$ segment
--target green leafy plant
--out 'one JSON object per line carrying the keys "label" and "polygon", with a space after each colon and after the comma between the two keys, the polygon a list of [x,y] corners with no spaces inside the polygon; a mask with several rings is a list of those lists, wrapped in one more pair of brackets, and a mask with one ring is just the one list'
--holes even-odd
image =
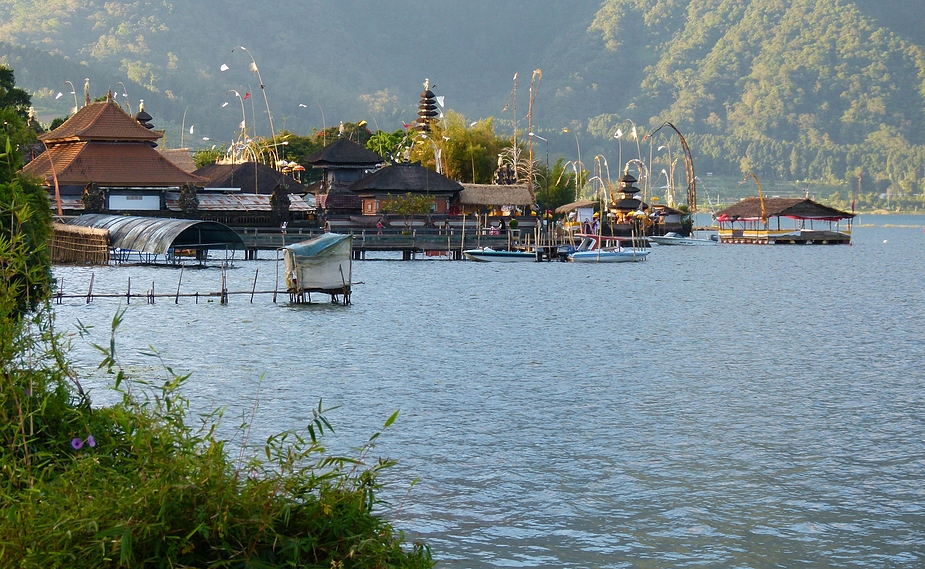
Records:
{"label": "green leafy plant", "polygon": [[[68,346],[56,332],[50,302],[49,261],[47,257],[48,208],[26,207],[26,182],[11,179],[2,186],[0,211],[15,222],[2,225],[0,236],[0,268],[6,272],[0,292],[0,567],[61,568],[131,567],[264,568],[303,567],[344,568],[429,568],[435,565],[426,544],[406,544],[403,535],[375,513],[381,504],[379,474],[394,464],[391,459],[371,458],[378,432],[352,457],[330,455],[321,440],[333,430],[326,416],[331,411],[319,402],[307,426],[275,435],[256,447],[247,445],[248,425],[243,425],[245,443],[235,459],[216,433],[221,411],[190,420],[190,404],[181,392],[189,376],[177,374],[165,363],[152,377],[132,378],[118,363],[115,335],[126,314],[124,308],[113,316],[108,344],[93,344],[103,357],[97,373],[110,377],[121,401],[109,407],[94,407],[67,359]],[[396,422],[397,411],[384,422],[384,429]],[[80,325],[78,332],[86,339],[92,331]],[[22,301],[24,290],[32,290],[28,303]],[[148,355],[161,358],[153,348]]]}
{"label": "green leafy plant", "polygon": [[388,200],[381,205],[380,211],[384,213],[394,214],[402,216],[405,224],[405,230],[410,231],[414,216],[426,214],[432,210],[434,202],[434,198],[429,195],[417,195],[409,192],[403,195],[393,196],[390,194]]}

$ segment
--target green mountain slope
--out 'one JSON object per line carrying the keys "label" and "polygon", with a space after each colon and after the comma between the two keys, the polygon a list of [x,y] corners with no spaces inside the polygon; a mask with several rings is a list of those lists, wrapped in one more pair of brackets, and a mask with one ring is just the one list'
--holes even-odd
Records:
{"label": "green mountain slope", "polygon": [[[925,174],[921,148],[925,141],[925,29],[925,5],[918,0],[579,0],[569,2],[504,0],[461,3],[282,0],[271,5],[233,0],[208,2],[61,0],[0,2],[0,60],[14,65],[18,83],[30,91],[43,120],[65,115],[74,102],[64,81],[75,83],[82,101],[83,80],[89,77],[94,98],[109,88],[128,93],[134,111],[142,97],[158,128],[168,128],[168,144],[232,140],[242,119],[242,105],[229,90],[252,94],[243,110],[249,129],[268,136],[267,105],[277,128],[302,133],[341,121],[365,120],[388,131],[414,120],[422,81],[428,78],[449,107],[473,119],[494,116],[501,129],[510,132],[512,76],[518,73],[517,116],[523,130],[532,70],[542,69],[533,116],[535,130],[549,138],[552,152],[569,154],[579,140],[583,152],[613,154],[615,128],[632,120],[645,133],[670,120],[686,135],[703,170],[737,173],[744,169],[779,178],[847,179],[862,171],[920,191]],[[265,89],[250,69],[251,55],[258,65]]]}
{"label": "green mountain slope", "polygon": [[[638,110],[654,125],[663,119],[672,121],[681,131],[693,133],[692,145],[700,149],[702,161],[710,168],[722,171],[753,170],[780,178],[843,178],[855,176],[862,170],[885,173],[894,178],[923,179],[919,146],[925,142],[925,53],[920,46],[876,24],[874,18],[854,3],[841,0],[754,0],[750,2],[727,0],[610,0],[598,13],[591,30],[599,33],[607,48],[643,61],[642,50],[657,54],[653,61],[647,63],[637,88],[623,101],[625,111],[616,111],[620,117]],[[876,17],[884,19],[887,13],[877,9]],[[630,29],[639,31],[635,36],[625,32]]]}

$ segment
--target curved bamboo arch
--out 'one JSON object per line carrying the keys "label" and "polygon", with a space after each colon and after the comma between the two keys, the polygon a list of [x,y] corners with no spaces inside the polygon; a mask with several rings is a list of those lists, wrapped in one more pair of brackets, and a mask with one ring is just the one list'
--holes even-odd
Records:
{"label": "curved bamboo arch", "polygon": [[680,140],[684,154],[687,180],[687,195],[688,209],[689,213],[695,213],[697,210],[696,179],[691,152],[689,147],[685,139],[678,129],[671,122],[665,122],[662,126],[644,137],[644,140],[652,136],[664,127],[667,126],[674,130]]}
{"label": "curved bamboo arch", "polygon": [[759,200],[760,200],[761,213],[762,223],[767,224],[768,220],[760,182],[757,177],[752,171],[747,172],[743,181],[744,182],[750,177],[755,180],[757,187]]}

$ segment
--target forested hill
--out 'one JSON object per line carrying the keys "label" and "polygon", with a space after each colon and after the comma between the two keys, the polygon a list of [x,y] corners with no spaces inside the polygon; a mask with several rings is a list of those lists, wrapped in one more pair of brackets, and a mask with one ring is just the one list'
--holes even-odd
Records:
{"label": "forested hill", "polygon": [[[230,140],[243,112],[228,90],[253,93],[244,112],[266,131],[259,80],[249,69],[252,54],[259,67],[276,125],[301,134],[325,125],[362,119],[390,131],[413,119],[422,81],[428,77],[451,108],[473,119],[494,116],[502,129],[510,130],[512,77],[519,74],[517,117],[523,130],[531,75],[541,68],[533,115],[535,129],[549,138],[552,151],[566,154],[578,135],[583,145],[613,150],[613,132],[631,119],[644,134],[669,120],[686,134],[701,169],[720,172],[752,171],[777,178],[849,179],[867,170],[867,180],[888,179],[904,189],[921,193],[925,172],[925,4],[919,0],[556,0],[478,0],[466,3],[281,0],[271,4],[225,0],[211,2],[48,0],[38,3],[9,0],[0,4],[0,42],[31,48],[7,48],[0,58],[16,70],[18,83],[29,90],[44,117],[65,115],[74,102],[64,80],[74,83],[81,101],[84,78],[90,78],[96,97],[108,89],[127,92],[134,105],[144,97],[160,128],[168,128],[168,145],[177,146],[183,113],[186,127],[196,124],[196,139]],[[56,54],[54,61],[29,49]]]}
{"label": "forested hill", "polygon": [[608,50],[624,53],[630,61],[645,62],[633,67],[633,84],[641,87],[628,92],[621,115],[638,109],[645,116],[660,116],[675,123],[682,130],[694,133],[692,139],[709,166],[721,170],[752,170],[784,179],[855,177],[861,170],[921,185],[925,132],[925,55],[912,25],[900,26],[910,40],[877,24],[925,14],[922,4],[911,2],[850,2],[843,0],[755,0],[751,2],[724,0],[610,0],[598,13],[591,29],[600,33]]}

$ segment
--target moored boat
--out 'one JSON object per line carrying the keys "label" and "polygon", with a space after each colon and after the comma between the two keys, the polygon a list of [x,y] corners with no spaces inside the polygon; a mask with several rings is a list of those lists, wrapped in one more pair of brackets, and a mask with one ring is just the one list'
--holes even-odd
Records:
{"label": "moored boat", "polygon": [[535,262],[537,259],[536,253],[531,251],[513,250],[497,250],[487,247],[480,247],[482,248],[471,249],[463,251],[466,258],[475,261],[502,262]]}
{"label": "moored boat", "polygon": [[715,245],[720,242],[717,234],[712,234],[707,238],[699,238],[691,236],[685,237],[675,232],[669,232],[662,236],[648,236],[649,241],[662,245],[679,245],[688,246]]}
{"label": "moored boat", "polygon": [[[620,239],[591,234],[581,234],[582,241],[576,249],[567,256],[567,260],[572,262],[593,263],[634,262],[645,260],[650,251],[637,247],[623,247]],[[608,246],[607,241],[614,244]]]}

